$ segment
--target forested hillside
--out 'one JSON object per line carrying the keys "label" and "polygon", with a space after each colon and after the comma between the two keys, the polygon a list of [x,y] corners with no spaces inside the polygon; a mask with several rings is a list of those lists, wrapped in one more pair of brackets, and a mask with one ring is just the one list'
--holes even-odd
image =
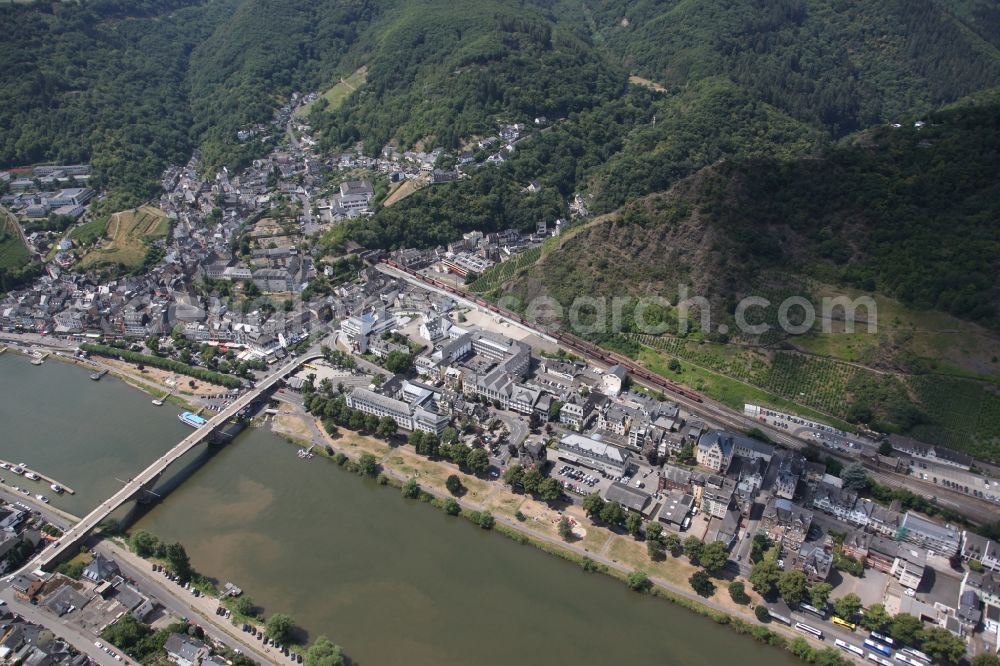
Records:
{"label": "forested hillside", "polygon": [[142,0],[106,0],[82,3],[44,2],[0,5],[0,19],[5,35],[0,44],[0,87],[5,93],[0,109],[0,166],[15,166],[47,161],[67,163],[89,161],[95,166],[95,185],[111,185],[141,198],[157,192],[159,175],[166,163],[186,161],[194,144],[189,131],[191,121],[185,80],[190,50],[212,32],[215,24],[229,13],[236,0]]}
{"label": "forested hillside", "polygon": [[[529,274],[522,287],[536,281],[566,302],[581,294],[626,290],[641,294],[694,277],[702,289],[731,311],[735,301],[761,285],[753,276],[764,276],[773,284],[775,270],[785,275],[791,285],[800,274],[828,283],[884,293],[916,309],[933,309],[1000,328],[1000,240],[994,224],[1000,216],[1000,181],[995,166],[1000,144],[1000,106],[958,108],[931,114],[925,127],[880,128],[864,134],[849,145],[830,149],[820,158],[730,160],[712,166],[668,192],[636,201],[572,239]],[[672,299],[676,291],[659,292]]]}
{"label": "forested hillside", "polygon": [[354,58],[357,65],[368,65],[368,83],[332,114],[318,109],[313,118],[325,135],[327,145],[342,145],[361,139],[375,152],[392,139],[406,148],[425,138],[435,145],[457,150],[468,137],[495,129],[491,120],[498,117],[516,121],[530,120],[536,116],[559,117],[593,107],[621,94],[625,88],[625,72],[606,60],[578,34],[523,2],[517,6],[493,0],[470,0],[458,6],[446,0],[413,0],[402,2],[384,16]]}
{"label": "forested hillside", "polygon": [[809,124],[820,124],[836,136],[913,113],[921,113],[997,82],[1000,72],[996,10],[982,9],[982,3],[936,0],[746,0],[723,1],[681,0],[665,3],[654,0],[605,0],[586,4],[592,11],[596,34],[629,69],[671,88],[722,74],[762,100]]}
{"label": "forested hillside", "polygon": [[[843,135],[872,124],[896,120],[908,123],[945,103],[1000,82],[1000,54],[992,44],[992,24],[970,5],[964,19],[934,3],[918,3],[906,12],[903,4],[783,2],[762,4],[753,1],[713,2],[629,3],[552,3],[538,20],[554,20],[556,25],[603,58],[600,72],[626,71],[647,76],[647,86],[633,84],[611,97],[609,88],[597,86],[548,131],[522,144],[501,171],[507,189],[536,179],[565,198],[578,191],[586,191],[592,212],[608,213],[637,197],[664,190],[709,164],[725,158],[789,158],[813,155]],[[454,56],[468,51],[468,31],[441,29],[424,36],[424,20],[439,28],[459,21],[447,12],[395,19],[410,60],[393,54],[383,73],[369,71],[369,82],[334,113],[314,113],[328,147],[342,146],[361,138],[373,149],[392,139],[407,147],[428,134],[447,146],[478,130],[493,115],[515,120],[552,112],[535,100],[534,106],[519,105],[507,97],[488,104],[490,81],[506,82],[505,59],[484,63],[480,78],[466,79]],[[479,215],[463,216],[463,209],[493,210],[493,222],[522,220],[523,203],[509,196],[477,201],[478,178],[460,187],[459,200],[430,191],[418,192],[402,206],[355,225],[354,239],[386,247],[439,244],[441,229],[463,229]],[[515,41],[494,23],[485,20],[477,29],[508,47]],[[575,89],[564,73],[555,78],[544,67],[545,90]],[[353,60],[345,71],[378,58],[367,56]],[[530,67],[519,88],[529,82],[538,76]]]}
{"label": "forested hillside", "polygon": [[343,57],[370,25],[391,2],[375,0],[241,0],[233,13],[192,52],[187,78],[190,90],[190,105],[194,124],[192,130],[209,165],[233,164],[254,156],[260,149],[252,144],[238,144],[235,139],[236,130],[249,124],[269,121],[273,113],[292,93],[319,89],[335,79]]}

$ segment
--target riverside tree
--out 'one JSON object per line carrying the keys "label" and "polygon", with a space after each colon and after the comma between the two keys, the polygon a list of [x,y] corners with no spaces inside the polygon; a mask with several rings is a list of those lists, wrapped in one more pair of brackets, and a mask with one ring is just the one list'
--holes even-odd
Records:
{"label": "riverside tree", "polygon": [[155,554],[159,545],[159,540],[152,534],[144,530],[137,530],[130,536],[129,541],[132,550],[139,556],[144,558],[149,557]]}
{"label": "riverside tree", "polygon": [[777,583],[777,588],[780,595],[789,605],[796,606],[800,604],[805,598],[807,593],[807,580],[805,575],[802,571],[796,570],[793,570],[782,573]]}
{"label": "riverside tree", "polygon": [[475,448],[469,452],[466,461],[466,466],[474,473],[480,475],[486,473],[489,468],[489,460],[488,455],[484,449],[480,448]]}
{"label": "riverside tree", "polygon": [[918,634],[923,627],[922,623],[917,617],[905,613],[901,613],[894,616],[889,625],[889,633],[895,639],[906,645],[915,645]]}
{"label": "riverside tree", "polygon": [[401,489],[401,493],[405,499],[416,499],[420,493],[420,487],[415,479],[411,478],[404,483]]}
{"label": "riverside tree", "polygon": [[701,540],[694,536],[690,536],[684,540],[683,545],[684,553],[692,564],[696,566],[700,564],[700,557],[704,549],[705,545]]}
{"label": "riverside tree", "polygon": [[379,419],[379,421],[375,431],[376,436],[384,440],[390,439],[398,430],[398,425],[395,419],[390,416],[384,416]]}
{"label": "riverside tree", "polygon": [[362,475],[372,477],[376,476],[379,471],[379,466],[377,460],[373,454],[365,453],[359,457],[358,464],[358,470]]}
{"label": "riverside tree", "polygon": [[305,666],[345,666],[346,662],[345,658],[340,647],[336,645],[325,636],[320,636],[316,640],[307,650],[304,661]]}
{"label": "riverside tree", "polygon": [[242,595],[233,602],[234,609],[238,614],[249,617],[255,617],[257,614],[257,610],[252,598],[246,595]]}
{"label": "riverside tree", "polygon": [[540,499],[549,502],[557,500],[562,496],[562,488],[559,482],[555,478],[547,477],[541,481],[538,487],[537,493]]}
{"label": "riverside tree", "polygon": [[613,502],[608,502],[601,508],[600,517],[601,521],[609,525],[619,525],[624,521],[625,515],[621,506],[618,502],[612,501]]}
{"label": "riverside tree", "polygon": [[523,485],[523,483],[525,472],[524,468],[520,465],[515,464],[510,466],[504,473],[502,478],[503,478],[504,483],[512,487],[519,485]]}
{"label": "riverside tree", "polygon": [[729,552],[726,544],[720,541],[716,541],[705,546],[701,550],[697,557],[699,564],[709,573],[715,573],[723,569],[728,561],[728,556]]}
{"label": "riverside tree", "polygon": [[652,521],[646,524],[645,533],[647,553],[651,560],[658,561],[665,559],[666,540],[663,535],[663,527],[658,521]]}
{"label": "riverside tree", "polygon": [[563,540],[568,541],[573,537],[573,532],[571,524],[567,516],[563,515],[560,519],[558,525],[558,533]]}
{"label": "riverside tree", "polygon": [[834,600],[833,607],[836,614],[843,619],[850,621],[860,612],[862,605],[860,598],[856,593],[849,593],[843,597]]}
{"label": "riverside tree", "polygon": [[638,513],[630,512],[625,519],[625,527],[629,534],[634,537],[638,536],[642,527],[642,518]]}
{"label": "riverside tree", "polygon": [[864,628],[870,631],[882,632],[891,620],[890,616],[886,610],[883,604],[876,603],[866,608],[862,615],[860,623]]}
{"label": "riverside tree", "polygon": [[690,576],[689,583],[694,591],[700,596],[705,597],[711,597],[715,592],[715,587],[708,573],[704,571],[698,571]]}
{"label": "riverside tree", "polygon": [[459,477],[454,474],[452,474],[447,477],[445,484],[447,489],[452,495],[459,495],[463,489],[463,485]]}
{"label": "riverside tree", "polygon": [[921,648],[934,662],[944,664],[948,666],[957,666],[962,660],[966,652],[966,642],[943,627],[930,627],[922,630],[920,634]]}
{"label": "riverside tree", "polygon": [[283,644],[289,642],[291,632],[295,626],[293,618],[287,614],[281,613],[275,613],[266,620],[265,625],[267,636],[279,644]]}
{"label": "riverside tree", "polygon": [[526,492],[533,494],[537,493],[541,484],[545,477],[536,465],[532,465],[532,466],[525,468],[522,477],[521,482]]}
{"label": "riverside tree", "polygon": [[633,571],[626,576],[626,584],[632,591],[644,592],[648,590],[652,587],[652,583],[646,574],[640,571]]}
{"label": "riverside tree", "polygon": [[191,568],[189,558],[183,546],[179,542],[166,545],[164,556],[168,563],[169,568],[175,573],[182,582],[186,582],[190,579],[193,572]]}
{"label": "riverside tree", "polygon": [[769,595],[780,578],[781,573],[776,562],[770,559],[764,559],[753,566],[748,579],[755,591],[765,596]]}
{"label": "riverside tree", "polygon": [[746,593],[744,583],[738,581],[734,581],[728,585],[729,594],[734,602],[743,605],[749,603],[751,599]]}
{"label": "riverside tree", "polygon": [[832,584],[825,582],[821,582],[813,585],[810,589],[810,603],[817,608],[824,610],[833,588]]}
{"label": "riverside tree", "polygon": [[599,517],[605,503],[598,493],[594,492],[584,498],[582,505],[585,512],[592,520],[597,520]]}

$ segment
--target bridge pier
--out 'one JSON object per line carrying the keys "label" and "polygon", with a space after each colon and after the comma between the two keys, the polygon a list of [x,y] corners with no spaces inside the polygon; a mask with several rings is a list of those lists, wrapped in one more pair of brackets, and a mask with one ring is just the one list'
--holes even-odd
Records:
{"label": "bridge pier", "polygon": [[162,475],[158,474],[143,484],[137,492],[135,496],[135,501],[139,504],[148,504],[157,501],[161,497],[152,491]]}

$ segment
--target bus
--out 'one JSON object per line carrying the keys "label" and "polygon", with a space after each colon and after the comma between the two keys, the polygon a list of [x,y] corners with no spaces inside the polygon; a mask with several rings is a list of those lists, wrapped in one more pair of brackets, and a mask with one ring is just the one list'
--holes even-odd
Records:
{"label": "bus", "polygon": [[816,628],[806,624],[799,622],[797,622],[794,626],[795,629],[812,635],[816,637],[821,640],[823,640],[823,632]]}
{"label": "bus", "polygon": [[837,616],[832,616],[832,622],[836,625],[846,628],[852,631],[856,630],[857,626],[856,624],[847,621]]}
{"label": "bus", "polygon": [[931,658],[924,653],[918,650],[911,648],[903,648],[902,652],[909,656],[914,658],[927,664],[931,664],[932,662]]}
{"label": "bus", "polygon": [[902,652],[897,652],[893,658],[898,661],[909,666],[924,666],[926,665],[912,657],[908,656]]}
{"label": "bus", "polygon": [[835,645],[840,648],[844,650],[848,651],[860,657],[864,658],[865,654],[863,650],[855,645],[850,644],[845,641],[841,639],[835,639]]}
{"label": "bus", "polygon": [[814,606],[804,603],[800,605],[800,610],[806,611],[815,615],[823,619],[827,618],[826,617],[826,613],[818,608]]}
{"label": "bus", "polygon": [[869,649],[878,652],[887,657],[892,657],[892,650],[887,646],[872,640],[869,638],[864,640],[864,646]]}
{"label": "bus", "polygon": [[882,634],[873,631],[869,633],[871,638],[891,647],[895,647],[895,641],[891,638]]}
{"label": "bus", "polygon": [[893,666],[892,662],[884,657],[882,657],[875,653],[869,652],[867,656],[868,660],[881,665],[882,666]]}

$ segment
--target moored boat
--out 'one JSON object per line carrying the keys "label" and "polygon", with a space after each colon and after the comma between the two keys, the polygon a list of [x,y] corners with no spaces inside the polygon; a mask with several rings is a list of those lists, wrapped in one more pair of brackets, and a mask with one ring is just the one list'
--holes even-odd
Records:
{"label": "moored boat", "polygon": [[196,414],[189,412],[184,412],[177,416],[180,421],[194,428],[199,428],[204,425],[207,421]]}

